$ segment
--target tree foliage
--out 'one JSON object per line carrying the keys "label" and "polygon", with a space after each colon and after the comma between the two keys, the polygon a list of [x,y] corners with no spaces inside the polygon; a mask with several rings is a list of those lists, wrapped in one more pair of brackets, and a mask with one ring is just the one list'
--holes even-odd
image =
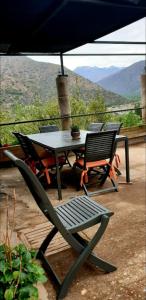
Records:
{"label": "tree foliage", "polygon": [[139,116],[133,112],[130,111],[130,112],[124,114],[119,117],[120,122],[124,123],[123,124],[123,127],[130,127],[138,125],[141,125],[142,124],[142,120],[141,120],[140,116]]}
{"label": "tree foliage", "polygon": [[[86,109],[87,111],[86,105],[84,101],[80,99],[72,97],[70,100],[71,106],[71,115],[79,115],[86,114]],[[79,117],[78,119],[78,117],[73,119],[73,123],[77,123],[75,124],[81,128],[81,129],[85,128],[85,126],[86,122],[85,117]]]}
{"label": "tree foliage", "polygon": [[104,114],[99,114],[97,113],[102,113],[106,111],[107,110],[106,107],[105,103],[102,97],[98,95],[97,95],[95,99],[91,100],[88,105],[87,112],[89,113],[93,113],[98,115],[92,116],[92,118],[91,118],[93,122],[106,122],[108,118],[108,116]]}
{"label": "tree foliage", "polygon": [[[12,132],[15,131],[21,132],[25,134],[35,133],[39,132],[39,126],[50,124],[56,124],[61,130],[61,120],[54,120],[53,118],[60,116],[58,102],[54,100],[42,103],[37,97],[31,105],[21,105],[16,101],[11,107],[7,108],[1,110],[0,115],[0,123],[5,123],[30,120],[37,120],[41,119],[44,120],[43,122],[38,122],[24,123],[16,125],[2,126],[0,128],[0,140],[1,144],[17,144],[17,139],[13,136]],[[81,128],[79,129],[87,129],[88,125],[93,122],[123,122],[123,127],[129,127],[138,125],[142,124],[142,122],[139,113],[137,113],[141,111],[135,109],[135,112],[132,112],[120,114],[106,113],[108,114],[98,114],[107,111],[106,106],[102,97],[98,95],[96,95],[95,99],[91,100],[86,104],[80,97],[79,93],[78,96],[70,98],[71,108],[71,115],[83,115],[79,117],[74,117],[72,122]],[[84,116],[86,114],[94,114],[90,116]],[[43,119],[50,118],[51,120],[45,120]],[[135,108],[139,108],[136,105]]]}

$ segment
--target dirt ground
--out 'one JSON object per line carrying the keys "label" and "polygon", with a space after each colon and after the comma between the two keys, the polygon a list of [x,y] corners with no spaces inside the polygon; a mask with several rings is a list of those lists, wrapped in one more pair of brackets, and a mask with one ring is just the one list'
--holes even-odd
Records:
{"label": "dirt ground", "polygon": [[[145,293],[146,289],[145,284],[145,272],[144,268],[145,260],[145,235],[146,231],[145,224],[145,198],[146,194],[145,190],[146,186],[145,179],[146,170],[145,166],[146,158],[145,152],[146,148],[144,143],[134,146],[130,146],[130,168],[131,184],[125,184],[125,173],[124,150],[120,147],[118,151],[121,158],[121,164],[120,169],[122,174],[119,178],[119,192],[113,192],[98,196],[91,197],[96,201],[100,203],[114,212],[104,236],[94,250],[97,255],[117,266],[117,270],[112,273],[104,274],[90,265],[85,264],[81,269],[71,286],[65,299],[68,300],[78,300],[83,299],[88,300],[92,299],[103,300],[142,300],[146,299]],[[12,201],[14,187],[16,192],[15,230],[17,234],[21,228],[33,228],[37,225],[46,221],[36,206],[19,173],[15,168],[0,169],[0,173],[2,192],[7,194],[1,194],[0,206],[1,236],[2,241],[5,228],[6,212],[6,198],[9,194],[9,203],[10,225],[11,227],[13,216],[13,199]],[[75,258],[75,254],[69,249],[67,249],[48,258],[55,266],[55,268],[62,278]],[[49,279],[41,290],[40,300],[52,300],[56,298],[56,292]],[[63,199],[65,200],[72,196],[83,194],[82,190],[77,192],[74,185],[70,184],[68,188],[63,190]],[[58,204],[56,189],[48,189],[47,192],[53,204]],[[86,232],[89,238],[94,233],[95,229],[94,227]]]}

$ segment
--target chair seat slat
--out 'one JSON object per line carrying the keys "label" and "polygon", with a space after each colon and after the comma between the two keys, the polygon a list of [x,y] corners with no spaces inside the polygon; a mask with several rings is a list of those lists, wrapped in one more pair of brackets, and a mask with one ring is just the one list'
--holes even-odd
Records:
{"label": "chair seat slat", "polygon": [[87,208],[86,209],[90,212],[94,214],[93,215],[97,213],[100,213],[98,209],[99,208],[96,208],[92,206],[91,207],[89,202],[84,202],[84,199],[80,199],[80,201],[81,201],[83,206]]}
{"label": "chair seat slat", "polygon": [[78,222],[83,221],[84,221],[84,218],[81,216],[80,215],[76,210],[70,207],[69,208],[69,203],[68,205],[64,205],[63,210],[64,208],[64,211],[76,221]]}
{"label": "chair seat slat", "polygon": [[[68,224],[68,220],[71,225],[75,225],[79,223],[78,222],[72,215],[68,214],[68,212],[63,208],[65,207],[59,207],[59,213],[62,213],[62,218],[66,217],[65,218],[65,219]],[[58,212],[58,208],[56,211]]]}
{"label": "chair seat slat", "polygon": [[105,213],[107,211],[104,207],[96,203],[86,196],[83,196],[84,201],[91,203],[90,204],[90,206],[92,206],[97,209],[97,207],[99,211],[102,212],[104,211]]}
{"label": "chair seat slat", "polygon": [[[85,208],[84,209],[85,213],[88,214],[90,215],[88,216],[92,216],[94,211],[97,212],[100,210],[102,212],[101,208],[98,208],[98,207],[95,202],[92,202],[92,201],[87,198],[89,197],[83,196],[77,198],[75,198],[74,201],[70,202],[74,204],[75,202],[76,206],[78,203],[79,209]],[[86,206],[86,204],[87,202],[88,206]]]}
{"label": "chair seat slat", "polygon": [[65,215],[62,211],[58,210],[56,210],[58,216],[62,221],[63,219],[63,222],[66,227],[71,226],[72,226],[71,219],[70,221],[66,215],[65,217]]}
{"label": "chair seat slat", "polygon": [[70,206],[74,208],[75,208],[75,210],[81,214],[84,218],[87,218],[88,215],[88,217],[93,216],[91,215],[93,214],[88,212],[87,214],[87,210],[85,208],[84,209],[82,205],[77,202],[79,201],[74,201],[72,204],[72,202],[68,205]]}
{"label": "chair seat slat", "polygon": [[81,215],[79,211],[78,212],[75,206],[74,208],[71,204],[71,203],[68,204],[64,206],[64,209],[67,209],[67,211],[70,215],[71,213],[73,217],[74,218],[79,221],[81,220],[84,221],[85,219],[85,217]]}
{"label": "chair seat slat", "polygon": [[89,217],[93,215],[93,210],[89,211],[91,210],[88,210],[88,208],[85,204],[84,200],[84,196],[83,198],[79,199],[79,202],[78,199],[74,199],[76,200],[74,201],[77,206],[78,204],[79,209],[83,210],[86,214],[87,216],[87,213]]}

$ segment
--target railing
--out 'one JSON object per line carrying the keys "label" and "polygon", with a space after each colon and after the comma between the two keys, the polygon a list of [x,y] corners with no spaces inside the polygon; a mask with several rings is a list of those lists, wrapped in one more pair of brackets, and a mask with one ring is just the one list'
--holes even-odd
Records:
{"label": "railing", "polygon": [[[77,120],[72,122],[74,123],[80,127],[80,129],[87,129],[88,125],[93,122],[104,122],[104,123],[109,121],[114,122],[123,122],[119,117],[111,116],[114,114],[120,115],[124,113],[124,112],[137,111],[141,112],[143,108],[144,107],[140,107],[138,108],[132,108],[120,110],[110,110],[105,112],[91,113],[86,113],[77,115],[63,116],[62,117],[58,116],[54,116],[46,118],[40,119],[27,120],[12,122],[6,122],[0,123],[0,145],[10,144],[13,145],[17,144],[17,140],[16,139],[12,133],[14,131],[23,132],[21,133],[28,134],[35,133],[39,132],[39,127],[43,125],[47,125],[48,123],[57,125],[61,130],[62,126],[61,121],[63,119],[70,118],[73,120]],[[137,124],[132,124],[135,125]]]}
{"label": "railing", "polygon": [[140,107],[138,108],[129,109],[119,110],[114,110],[101,112],[95,113],[91,113],[75,115],[66,116],[58,117],[53,117],[41,119],[29,120],[25,120],[21,121],[13,122],[0,123],[0,127],[5,126],[16,125],[20,124],[33,123],[49,121],[53,121],[60,120],[67,118],[71,118],[71,119],[75,118],[88,117],[92,116],[97,117],[103,115],[116,113],[120,113],[121,114],[128,111],[143,111],[141,110],[145,108],[144,107]]}

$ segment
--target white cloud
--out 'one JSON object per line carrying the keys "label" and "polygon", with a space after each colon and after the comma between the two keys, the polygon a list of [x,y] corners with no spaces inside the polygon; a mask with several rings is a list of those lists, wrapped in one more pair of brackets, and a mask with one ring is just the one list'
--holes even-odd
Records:
{"label": "white cloud", "polygon": [[[86,56],[82,56],[76,57],[71,56],[63,58],[64,62],[64,66],[68,68],[73,70],[78,66],[91,66],[106,67],[111,65],[122,66],[127,66],[133,64],[133,63],[144,59],[144,56]],[[139,41],[146,42],[146,20],[144,18],[142,19],[114,32],[97,40],[114,41]],[[126,53],[146,53],[146,46],[142,45],[117,45],[109,44],[111,45],[99,44],[87,44],[83,46],[69,52],[67,53]],[[40,56],[34,56],[30,58],[35,60],[40,61],[48,62],[56,64],[60,64],[60,57]]]}

